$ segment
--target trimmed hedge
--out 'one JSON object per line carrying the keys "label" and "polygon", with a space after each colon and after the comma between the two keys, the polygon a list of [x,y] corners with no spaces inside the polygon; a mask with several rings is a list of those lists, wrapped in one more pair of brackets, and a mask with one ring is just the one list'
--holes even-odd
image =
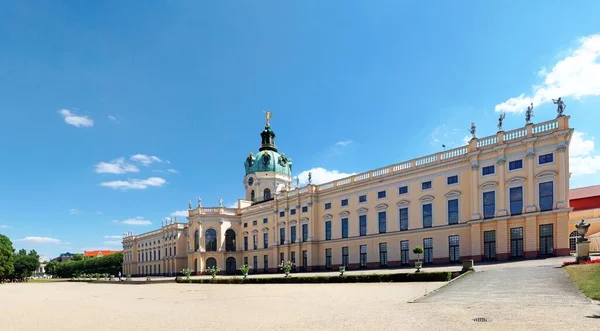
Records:
{"label": "trimmed hedge", "polygon": [[295,277],[266,277],[248,278],[244,280],[243,278],[226,278],[204,279],[188,279],[177,277],[175,282],[182,283],[217,284],[282,284],[291,283],[295,284],[334,283],[364,283],[387,282],[429,282],[450,281],[452,278],[452,272],[422,272],[420,273],[375,274],[356,275],[332,276],[311,276],[305,277],[301,276]]}

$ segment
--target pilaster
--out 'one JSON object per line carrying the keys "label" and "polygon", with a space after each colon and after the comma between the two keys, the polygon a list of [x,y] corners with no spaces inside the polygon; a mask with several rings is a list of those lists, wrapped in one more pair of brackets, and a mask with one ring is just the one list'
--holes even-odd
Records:
{"label": "pilaster", "polygon": [[526,203],[525,201],[526,206],[525,211],[528,213],[537,211],[536,203],[535,198],[535,179],[534,175],[535,161],[535,151],[532,147],[527,149],[526,164],[527,162],[527,176],[526,199]]}

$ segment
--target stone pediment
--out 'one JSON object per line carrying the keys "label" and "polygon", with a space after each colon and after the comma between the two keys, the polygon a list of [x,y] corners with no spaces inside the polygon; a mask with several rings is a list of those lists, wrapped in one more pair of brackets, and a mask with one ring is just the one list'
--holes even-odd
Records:
{"label": "stone pediment", "polygon": [[399,207],[405,207],[409,205],[410,203],[410,201],[405,199],[404,200],[400,200],[396,205]]}
{"label": "stone pediment", "polygon": [[526,181],[526,178],[521,176],[515,176],[506,181],[507,184],[513,184],[522,183]]}
{"label": "stone pediment", "polygon": [[422,197],[419,200],[419,201],[424,202],[432,201],[434,200],[434,196],[430,195],[426,195]]}
{"label": "stone pediment", "polygon": [[333,215],[331,214],[327,214],[323,216],[323,219],[332,219],[333,217]]}
{"label": "stone pediment", "polygon": [[541,178],[546,178],[555,177],[557,174],[557,172],[552,170],[546,170],[548,171],[544,171],[536,175],[536,178],[540,179]]}
{"label": "stone pediment", "polygon": [[366,214],[368,211],[368,209],[364,207],[360,208],[357,211],[357,212],[359,215]]}
{"label": "stone pediment", "polygon": [[487,181],[483,183],[479,186],[479,187],[483,189],[494,188],[498,186],[498,183],[495,181]]}
{"label": "stone pediment", "polygon": [[461,195],[461,191],[457,190],[452,190],[448,192],[444,195],[448,198],[457,197]]}
{"label": "stone pediment", "polygon": [[378,211],[383,211],[387,209],[388,207],[388,205],[383,203],[378,205],[374,208]]}
{"label": "stone pediment", "polygon": [[338,214],[341,217],[348,217],[350,214],[351,213],[347,211],[343,211]]}

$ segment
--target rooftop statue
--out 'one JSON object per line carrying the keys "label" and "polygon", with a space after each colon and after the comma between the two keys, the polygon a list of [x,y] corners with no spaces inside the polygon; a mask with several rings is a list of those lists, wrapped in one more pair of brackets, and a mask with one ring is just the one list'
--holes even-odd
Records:
{"label": "rooftop statue", "polygon": [[472,122],[471,125],[471,127],[469,131],[472,136],[472,138],[476,138],[476,126],[474,122]]}
{"label": "rooftop statue", "polygon": [[557,117],[563,116],[563,113],[566,108],[566,104],[562,100],[560,96],[558,99],[552,99],[553,103],[557,105],[557,113],[558,113]]}
{"label": "rooftop statue", "polygon": [[270,127],[270,120],[272,117],[273,116],[271,112],[267,110],[265,111],[264,111],[266,118],[266,127]]}
{"label": "rooftop statue", "polygon": [[505,118],[505,113],[502,113],[499,118],[498,121],[498,131],[503,131],[503,121]]}
{"label": "rooftop statue", "polygon": [[526,124],[531,124],[531,119],[534,115],[533,108],[533,103],[531,103],[530,106],[527,107],[526,116]]}

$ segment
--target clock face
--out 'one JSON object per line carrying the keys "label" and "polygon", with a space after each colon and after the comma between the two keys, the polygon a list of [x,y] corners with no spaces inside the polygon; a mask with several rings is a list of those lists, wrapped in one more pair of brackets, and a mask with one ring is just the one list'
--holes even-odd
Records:
{"label": "clock face", "polygon": [[253,177],[249,177],[251,178],[248,178],[248,185],[251,186],[253,185],[254,181]]}

